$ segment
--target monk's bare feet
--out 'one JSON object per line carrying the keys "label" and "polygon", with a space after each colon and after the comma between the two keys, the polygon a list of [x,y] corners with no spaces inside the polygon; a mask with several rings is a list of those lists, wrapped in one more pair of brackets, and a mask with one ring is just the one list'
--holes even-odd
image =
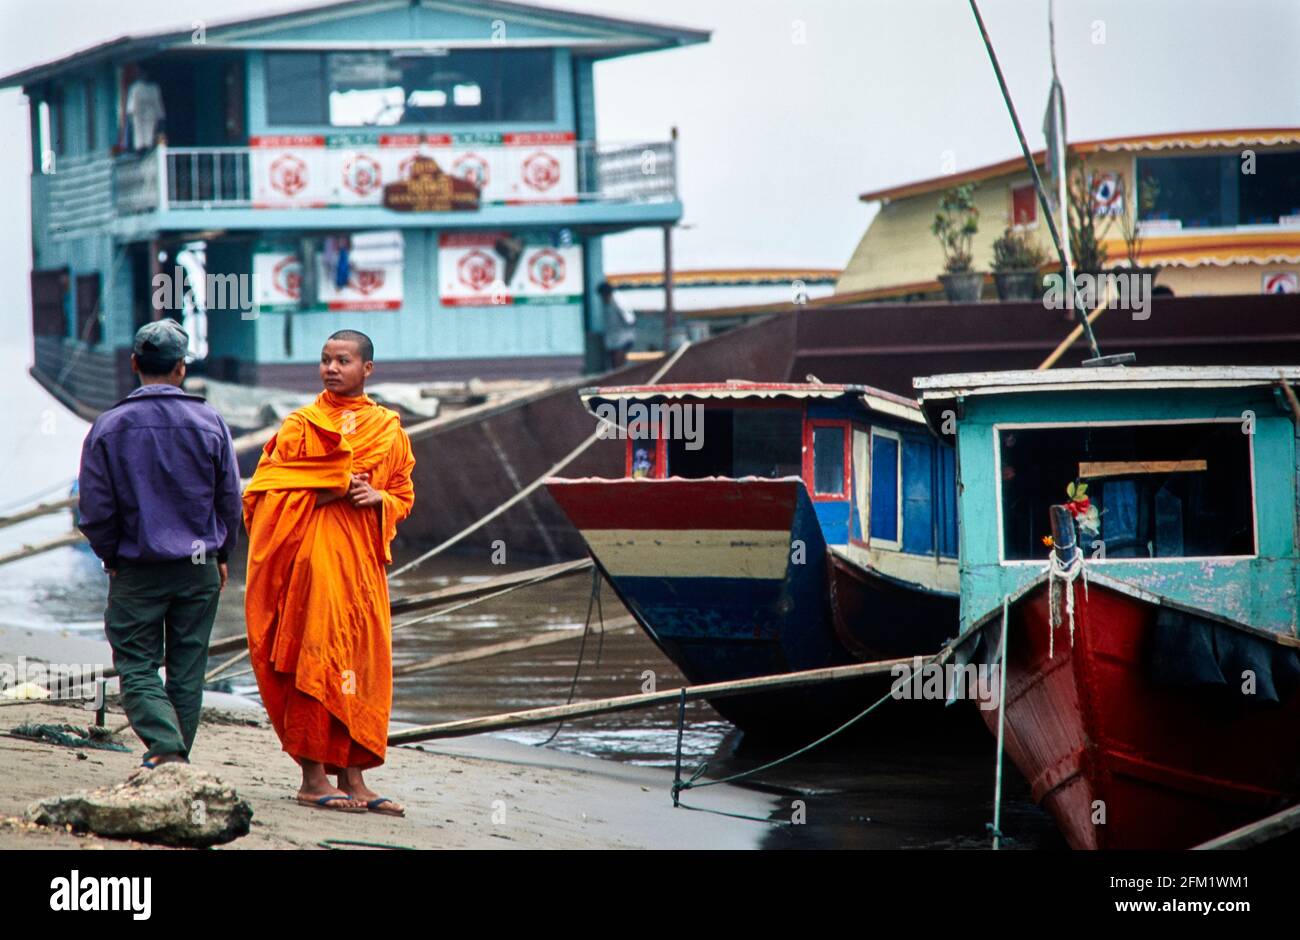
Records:
{"label": "monk's bare feet", "polygon": [[300,803],[319,806],[326,809],[354,812],[363,812],[367,811],[365,802],[357,799],[344,790],[331,786],[322,763],[299,760],[303,773],[303,783],[296,797]]}
{"label": "monk's bare feet", "polygon": [[363,779],[362,772],[359,768],[347,768],[338,773],[338,786],[373,811],[387,815],[404,816],[405,811],[403,806],[390,798],[384,797],[367,787]]}

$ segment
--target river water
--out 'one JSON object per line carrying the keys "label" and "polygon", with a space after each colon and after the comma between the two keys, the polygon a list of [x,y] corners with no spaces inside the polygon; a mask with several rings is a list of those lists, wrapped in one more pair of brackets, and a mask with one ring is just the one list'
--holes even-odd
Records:
{"label": "river water", "polygon": [[[864,720],[851,739],[836,739],[790,762],[758,774],[745,783],[773,794],[775,805],[765,847],[976,848],[987,846],[994,780],[994,744],[974,715],[944,715],[931,725],[901,735],[890,732],[888,711],[884,709]],[[681,686],[684,678],[643,633],[637,631],[553,644],[396,678],[393,720],[423,724],[554,704],[642,692],[650,677],[659,690]],[[2,349],[0,363],[15,387],[2,418],[8,445],[0,455],[0,479],[6,480],[0,512],[28,504],[36,497],[64,496],[76,473],[80,444],[88,425],[67,413],[26,375],[27,350]],[[583,626],[592,587],[590,575],[581,574],[497,597],[393,634],[396,666],[546,631]],[[100,636],[108,582],[96,559],[85,548],[65,548],[0,567],[0,622],[75,635]],[[611,760],[672,767],[676,757],[677,711],[675,706],[608,714],[565,724],[500,733],[510,740]],[[686,772],[707,761],[709,779],[751,769],[782,755],[752,747],[704,702],[688,704],[681,754]],[[1029,800],[1027,784],[1006,763],[1001,828],[1009,848],[1063,848],[1050,819]],[[529,566],[521,561],[507,569],[464,553],[442,555],[393,583],[394,596],[478,581]],[[0,553],[68,531],[70,517],[59,514],[0,531]],[[220,637],[243,632],[242,559],[223,598],[213,636]],[[255,697],[254,679],[236,667],[216,687]],[[600,597],[607,622],[626,613],[606,585]],[[708,789],[685,792],[683,803],[708,811]],[[397,552],[399,564],[420,549],[406,545]]]}

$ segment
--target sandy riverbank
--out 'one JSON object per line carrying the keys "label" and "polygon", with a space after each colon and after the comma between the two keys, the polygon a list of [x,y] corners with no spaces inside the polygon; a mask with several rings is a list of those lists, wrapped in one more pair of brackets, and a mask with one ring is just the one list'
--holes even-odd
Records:
{"label": "sandy riverbank", "polygon": [[[297,784],[296,770],[255,702],[210,694],[192,760],[236,788],[255,810],[251,834],[223,848],[318,848],[325,839],[353,840],[423,848],[754,848],[767,830],[767,824],[671,807],[671,772],[529,747],[489,736],[459,739],[411,748],[390,748],[387,765],[366,774],[369,785],[407,806],[407,818],[336,813],[299,806],[293,799]],[[66,748],[7,736],[13,727],[24,722],[89,724],[94,714],[71,705],[42,702],[0,707],[0,808],[0,848],[141,848],[140,844],[31,828],[17,822],[32,800],[121,781],[138,766],[144,748],[129,730],[118,737],[130,753]],[[54,662],[108,662],[106,642],[87,638],[0,626],[0,662],[14,663],[19,655]],[[775,802],[764,794],[726,785],[711,788],[695,804],[765,818]],[[107,723],[111,728],[124,720],[111,709]]]}

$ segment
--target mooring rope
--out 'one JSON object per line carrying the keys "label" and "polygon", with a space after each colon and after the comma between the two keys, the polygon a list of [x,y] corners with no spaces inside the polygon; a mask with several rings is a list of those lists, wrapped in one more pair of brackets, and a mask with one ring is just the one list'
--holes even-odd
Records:
{"label": "mooring rope", "polygon": [[1056,551],[1050,553],[1046,571],[1048,575],[1049,589],[1049,659],[1054,658],[1054,631],[1062,622],[1057,588],[1060,583],[1065,594],[1066,617],[1068,618],[1070,644],[1073,649],[1075,625],[1075,597],[1074,582],[1082,576],[1086,601],[1088,597],[1088,578],[1082,550],[1077,550],[1073,560],[1067,563],[1062,561]]}
{"label": "mooring rope", "polygon": [[[599,426],[576,447],[529,484],[497,507],[429,551],[391,572],[388,577],[390,581],[404,573],[417,567],[479,529],[539,488],[546,479],[557,473],[580,455],[604,433],[603,427]],[[687,342],[678,348],[668,360],[645,384],[654,385],[671,369],[692,344]]]}
{"label": "mooring rope", "polygon": [[[794,825],[784,820],[774,820],[688,805],[680,802],[679,795],[683,790],[700,788],[738,781],[788,762],[808,752],[843,732],[874,711],[886,701],[895,697],[893,686],[888,692],[851,719],[814,741],[786,755],[752,769],[735,773],[725,777],[701,782],[696,782],[707,771],[708,761],[702,762],[684,783],[680,774],[682,739],[682,730],[684,722],[684,707],[679,712],[679,718],[676,763],[677,769],[671,789],[674,806],[694,810],[782,825]],[[923,665],[938,661],[943,651],[925,659]]]}
{"label": "mooring rope", "polygon": [[[574,674],[565,705],[572,704],[583,662],[587,638],[590,632],[592,612],[598,598],[600,587],[600,571],[593,566],[592,571],[592,588],[578,656]],[[547,739],[534,745],[538,747],[543,747],[550,744],[558,735],[564,726],[565,722],[561,720]]]}

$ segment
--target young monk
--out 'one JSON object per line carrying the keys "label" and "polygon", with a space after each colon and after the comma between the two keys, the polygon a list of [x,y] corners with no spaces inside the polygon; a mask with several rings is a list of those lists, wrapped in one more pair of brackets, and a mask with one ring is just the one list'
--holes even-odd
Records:
{"label": "young monk", "polygon": [[[361,772],[384,762],[392,693],[391,624],[385,566],[391,562],[390,544],[398,523],[409,515],[413,502],[411,445],[397,414],[366,397],[363,385],[374,369],[372,342],[364,334],[346,329],[330,336],[321,353],[320,374],[325,389],[314,402],[290,414],[265,449],[242,500],[249,541],[246,610],[250,655],[265,707],[284,748],[302,768],[299,803],[334,810],[405,815],[402,805],[367,788]],[[327,774],[338,775],[332,786]]]}

